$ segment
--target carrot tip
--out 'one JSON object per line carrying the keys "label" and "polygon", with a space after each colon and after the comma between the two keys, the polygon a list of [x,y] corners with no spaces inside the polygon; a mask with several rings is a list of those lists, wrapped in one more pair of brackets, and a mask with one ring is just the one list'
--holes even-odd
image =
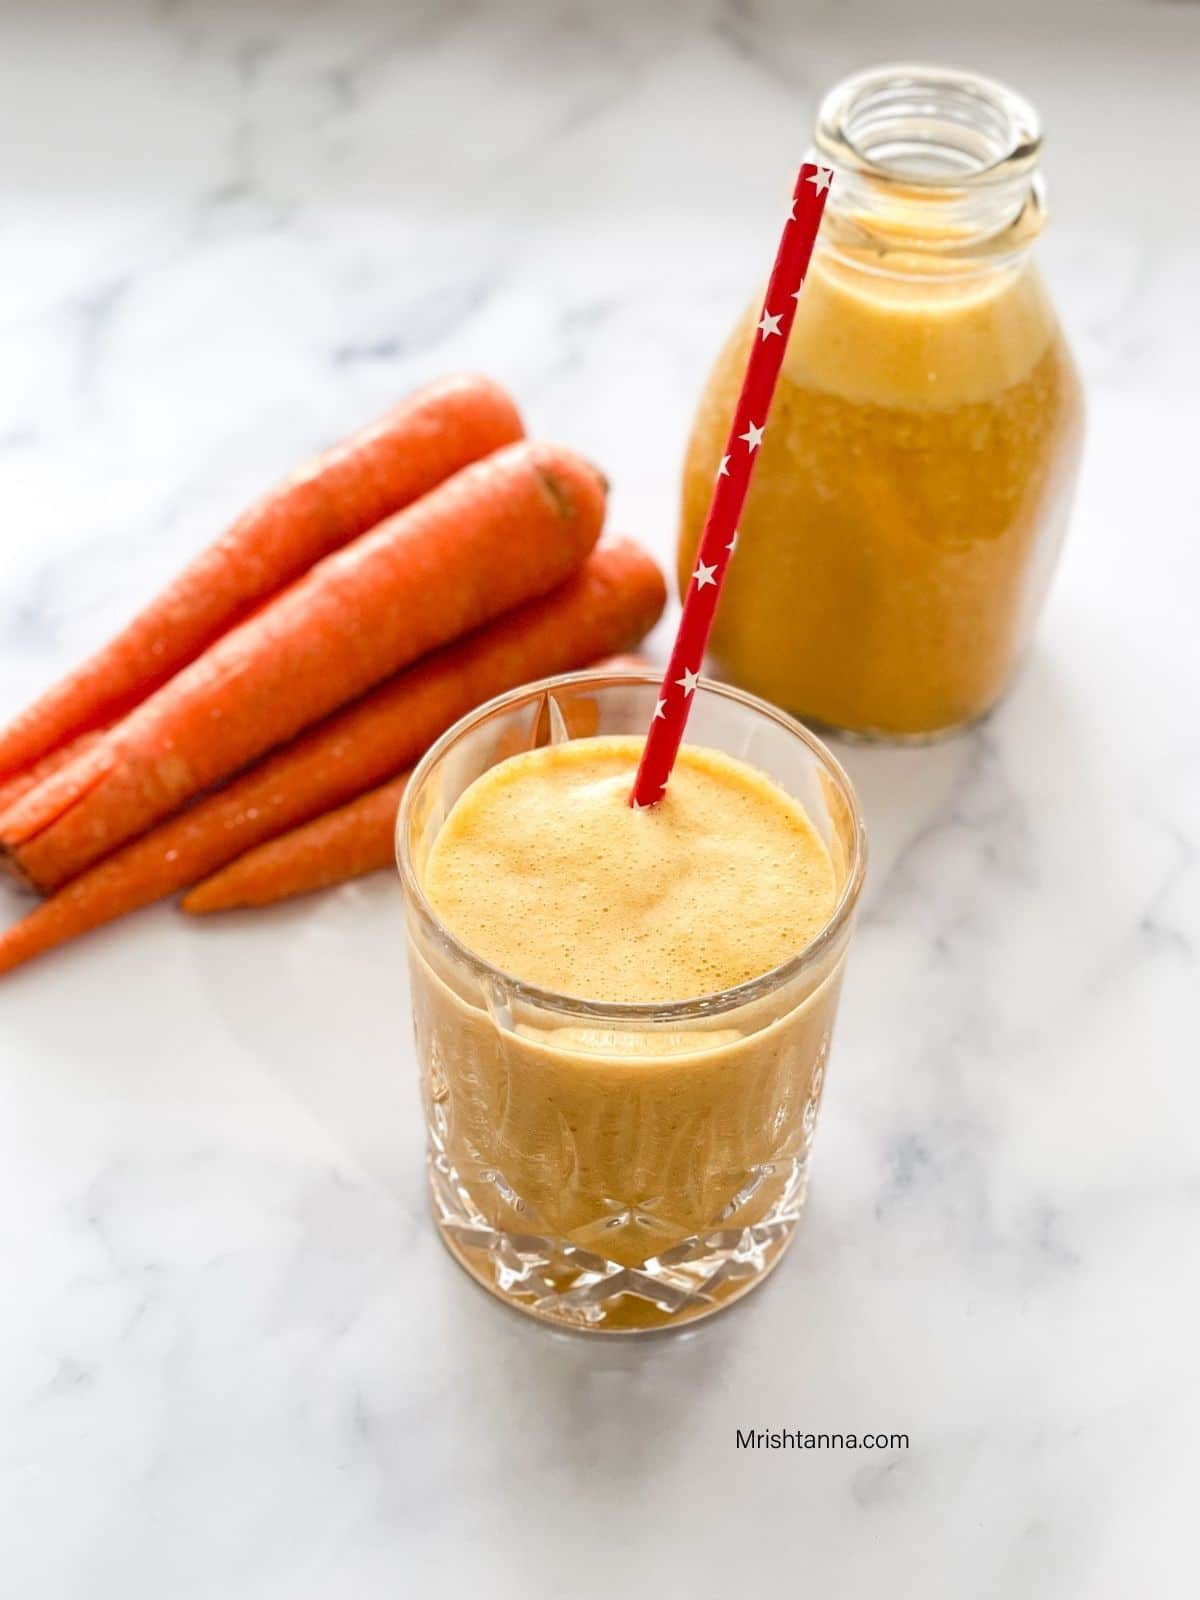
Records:
{"label": "carrot tip", "polygon": [[0,872],[14,887],[27,894],[39,892],[38,887],[30,876],[24,869],[16,853],[6,845],[0,842]]}
{"label": "carrot tip", "polygon": [[184,895],[178,903],[178,908],[187,914],[193,916],[201,916],[210,914],[222,908],[218,905],[209,903],[209,898],[205,893],[205,884],[200,884]]}

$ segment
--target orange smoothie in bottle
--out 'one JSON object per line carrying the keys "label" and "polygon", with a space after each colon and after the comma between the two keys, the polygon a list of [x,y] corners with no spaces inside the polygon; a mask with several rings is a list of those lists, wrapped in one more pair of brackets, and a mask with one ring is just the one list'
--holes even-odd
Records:
{"label": "orange smoothie in bottle", "polygon": [[[720,674],[805,718],[866,736],[919,739],[950,731],[985,713],[1002,694],[1028,641],[1064,532],[1080,452],[1082,407],[1076,372],[1028,248],[1043,218],[1032,175],[1038,148],[1034,113],[998,85],[926,69],[890,69],[846,83],[826,101],[818,131],[819,153],[838,167],[821,237],[802,295],[713,632],[711,656]],[[736,329],[720,356],[699,407],[685,465],[679,557],[680,587],[686,584],[757,316],[757,305]]]}

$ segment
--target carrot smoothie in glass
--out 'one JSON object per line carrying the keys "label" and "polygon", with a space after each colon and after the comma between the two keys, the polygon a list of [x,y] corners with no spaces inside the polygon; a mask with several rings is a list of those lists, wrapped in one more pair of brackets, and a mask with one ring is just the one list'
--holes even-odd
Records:
{"label": "carrot smoothie in glass", "polygon": [[628,805],[645,726],[657,689],[649,680],[578,678],[508,697],[451,732],[414,777],[400,825],[401,864],[409,899],[414,1018],[424,1081],[435,1213],[449,1248],[494,1293],[554,1322],[606,1331],[668,1326],[717,1309],[759,1280],[788,1242],[800,1206],[862,860],[861,834],[846,778],[810,735],[749,697],[707,686],[698,691],[694,736],[681,750],[664,800],[642,811]]}

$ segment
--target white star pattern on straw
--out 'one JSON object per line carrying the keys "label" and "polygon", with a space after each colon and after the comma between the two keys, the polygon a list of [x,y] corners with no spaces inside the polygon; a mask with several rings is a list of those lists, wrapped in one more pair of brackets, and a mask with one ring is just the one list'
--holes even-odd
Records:
{"label": "white star pattern on straw", "polygon": [[[765,434],[771,402],[804,277],[813,253],[828,193],[837,174],[830,168],[810,159],[802,165],[792,190],[789,220],[782,226],[768,288],[759,301],[758,338],[750,337],[740,395],[732,423],[727,421],[723,455],[718,455],[704,523],[704,544],[692,552],[692,573],[683,567],[684,601],[667,674],[660,687],[629,798],[642,808],[656,804],[669,790],[670,777],[691,712],[695,714],[706,648],[721,588],[740,537],[735,523],[752,480]],[[770,344],[772,335],[780,335],[779,344]]]}

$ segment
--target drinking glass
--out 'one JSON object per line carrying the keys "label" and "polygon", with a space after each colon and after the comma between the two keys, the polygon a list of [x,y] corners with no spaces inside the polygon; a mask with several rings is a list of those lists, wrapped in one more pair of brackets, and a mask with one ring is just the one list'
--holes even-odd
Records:
{"label": "drinking glass", "polygon": [[472,954],[440,921],[423,888],[430,848],[455,801],[478,776],[522,749],[586,736],[643,733],[655,708],[660,680],[648,674],[577,673],[522,687],[467,715],[428,752],[410,780],[397,824],[397,857],[406,900],[412,1006],[428,1141],[428,1174],[436,1225],[451,1254],[488,1290],[510,1305],[554,1324],[587,1331],[622,1332],[678,1326],[726,1306],[760,1282],[788,1246],[803,1204],[840,985],[865,863],[865,836],[855,795],[844,770],[819,740],[785,714],[741,691],[702,679],[690,714],[689,741],[748,762],[803,805],[831,854],[839,892],[832,918],[812,941],[777,968],[733,988],[683,1001],[646,1004],[612,1003],[538,988]]}

